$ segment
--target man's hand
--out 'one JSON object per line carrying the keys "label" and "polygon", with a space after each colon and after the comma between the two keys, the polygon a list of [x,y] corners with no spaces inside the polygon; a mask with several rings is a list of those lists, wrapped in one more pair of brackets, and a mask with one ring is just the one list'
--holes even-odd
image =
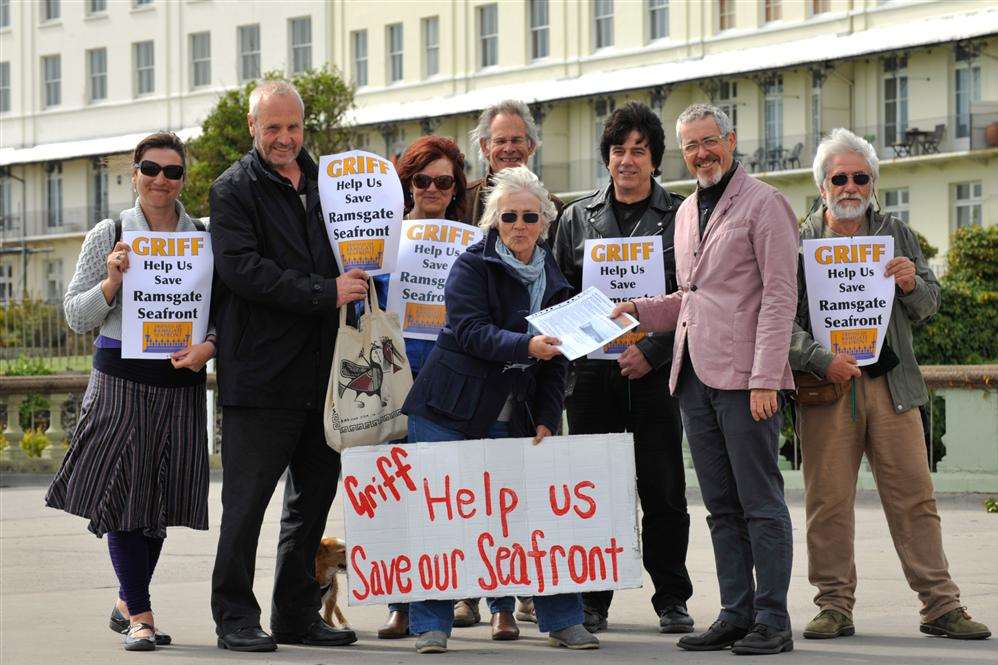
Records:
{"label": "man's hand", "polygon": [[559,346],[561,341],[555,337],[543,335],[535,335],[530,340],[528,344],[528,356],[542,360],[549,360],[561,353]]}
{"label": "man's hand", "polygon": [[854,377],[859,377],[861,372],[854,357],[846,353],[839,353],[836,354],[826,370],[825,379],[834,383],[843,383]]}
{"label": "man's hand", "polygon": [[345,304],[361,300],[367,295],[369,277],[365,271],[355,268],[336,278],[337,296],[337,307],[341,307]]}
{"label": "man's hand", "polygon": [[645,357],[642,351],[632,344],[626,348],[617,361],[621,369],[621,375],[631,380],[640,379],[653,369]]}
{"label": "man's hand", "polygon": [[750,392],[750,408],[752,416],[755,421],[761,421],[769,418],[776,414],[778,407],[777,391],[768,389],[752,389]]}
{"label": "man's hand", "polygon": [[914,264],[908,257],[894,257],[886,264],[885,277],[894,277],[897,287],[901,289],[902,293],[907,294],[911,293],[914,289],[916,285],[916,269]]}
{"label": "man's hand", "polygon": [[635,303],[632,301],[625,301],[627,302],[618,303],[614,308],[610,315],[610,319],[615,319],[625,313],[637,318],[637,309]]}
{"label": "man's hand", "polygon": [[206,341],[206,342],[188,347],[172,354],[170,359],[174,368],[178,369],[185,368],[195,372],[200,371],[205,365],[215,354],[215,344]]}
{"label": "man's hand", "polygon": [[546,426],[542,425],[538,425],[536,428],[536,435],[533,439],[533,445],[538,445],[545,437],[553,435],[552,433]]}

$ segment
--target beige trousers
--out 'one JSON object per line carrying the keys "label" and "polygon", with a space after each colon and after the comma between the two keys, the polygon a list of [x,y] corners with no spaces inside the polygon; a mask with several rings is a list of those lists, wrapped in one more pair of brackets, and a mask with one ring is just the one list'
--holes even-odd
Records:
{"label": "beige trousers", "polygon": [[856,484],[862,456],[865,452],[871,467],[893,541],[906,579],[921,601],[923,620],[930,621],[961,605],[959,589],[950,577],[942,543],[940,519],[937,512],[920,417],[917,408],[896,414],[885,377],[869,378],[864,374],[856,380],[856,416],[854,421],[849,391],[834,405],[798,407],[797,427],[801,442],[805,491],[810,582],[819,590],[814,600],[820,609],[834,609],[852,617],[857,581],[854,550]]}

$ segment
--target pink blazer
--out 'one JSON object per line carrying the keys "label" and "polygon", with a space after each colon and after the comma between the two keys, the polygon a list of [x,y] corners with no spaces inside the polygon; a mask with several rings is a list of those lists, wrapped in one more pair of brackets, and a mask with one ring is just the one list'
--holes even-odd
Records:
{"label": "pink blazer", "polygon": [[676,331],[669,390],[675,392],[686,343],[698,378],[710,388],[729,390],[794,388],[788,353],[797,300],[798,227],[789,202],[778,190],[749,176],[739,164],[706,227],[706,240],[701,247],[696,196],[689,196],[676,213],[675,246],[679,290],[673,294],[635,300],[642,329],[648,331]]}

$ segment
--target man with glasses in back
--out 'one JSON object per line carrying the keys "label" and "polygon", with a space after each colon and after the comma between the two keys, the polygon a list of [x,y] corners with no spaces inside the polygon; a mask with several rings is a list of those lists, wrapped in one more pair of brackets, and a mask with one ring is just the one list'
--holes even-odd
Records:
{"label": "man with glasses in back", "polygon": [[973,621],[961,603],[960,590],[949,575],[918,407],[928,402],[928,392],[912,348],[912,326],[928,319],[938,311],[941,288],[921,252],[915,233],[898,218],[875,211],[871,203],[880,167],[874,146],[844,128],[835,129],[819,144],[813,164],[814,181],[820,193],[820,207],[803,222],[801,240],[858,236],[892,236],[895,256],[886,265],[886,275],[895,281],[895,298],[880,354],[875,363],[860,368],[852,355],[827,349],[812,336],[806,283],[801,263],[798,276],[798,308],[790,350],[791,367],[837,384],[850,383],[850,389],[830,404],[797,405],[797,423],[802,445],[806,508],[809,580],[819,590],[814,600],[820,611],[802,633],[806,639],[825,639],[854,635],[852,616],[857,582],[854,552],[854,505],[858,472],[864,452],[869,459],[889,527],[907,581],[922,602],[921,632],[958,639],[984,639],[991,635],[986,625]]}

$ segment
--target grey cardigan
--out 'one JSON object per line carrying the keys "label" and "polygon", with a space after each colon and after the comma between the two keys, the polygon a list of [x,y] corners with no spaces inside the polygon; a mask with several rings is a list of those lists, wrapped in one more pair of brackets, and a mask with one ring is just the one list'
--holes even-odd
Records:
{"label": "grey cardigan", "polygon": [[[100,326],[100,336],[121,340],[121,299],[116,295],[111,305],[106,302],[101,286],[102,281],[107,278],[106,260],[114,245],[115,220],[110,218],[101,221],[87,233],[82,245],[74,274],[64,296],[64,309],[68,326],[79,334]],[[150,231],[149,225],[136,198],[135,207],[121,212],[122,231]],[[179,219],[177,232],[193,232],[198,230],[178,199],[175,203]],[[214,326],[209,324],[208,334],[214,334]]]}

